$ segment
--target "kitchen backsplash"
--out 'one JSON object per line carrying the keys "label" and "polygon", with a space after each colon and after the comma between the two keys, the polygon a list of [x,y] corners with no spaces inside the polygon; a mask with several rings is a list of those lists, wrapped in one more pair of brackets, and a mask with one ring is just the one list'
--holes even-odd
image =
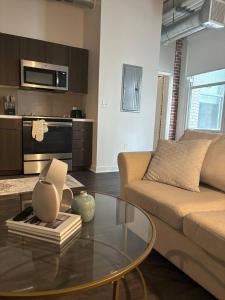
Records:
{"label": "kitchen backsplash", "polygon": [[14,96],[15,96],[16,102],[16,107],[17,105],[17,89],[9,88],[0,88],[0,114],[4,114],[5,113],[4,110],[4,103],[5,99],[4,98],[9,95]]}
{"label": "kitchen backsplash", "polygon": [[69,116],[71,109],[75,106],[85,111],[85,96],[69,92],[67,93],[60,93],[36,91],[24,90],[9,88],[0,88],[0,114],[4,114],[4,97],[8,95],[15,96],[16,100],[16,114],[21,115],[28,115],[32,114],[36,115],[55,116]]}

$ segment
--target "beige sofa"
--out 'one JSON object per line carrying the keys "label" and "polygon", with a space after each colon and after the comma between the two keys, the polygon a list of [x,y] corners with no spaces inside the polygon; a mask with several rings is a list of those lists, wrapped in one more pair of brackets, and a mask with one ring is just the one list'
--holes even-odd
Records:
{"label": "beige sofa", "polygon": [[156,226],[156,230],[157,236],[154,248],[165,257],[219,299],[225,299],[225,193],[210,187],[201,185],[199,193],[185,190],[164,184],[146,180],[142,180],[151,159],[154,154],[149,152],[133,152],[131,153],[120,153],[118,157],[118,163],[120,172],[121,184],[121,197],[145,209],[150,215]]}

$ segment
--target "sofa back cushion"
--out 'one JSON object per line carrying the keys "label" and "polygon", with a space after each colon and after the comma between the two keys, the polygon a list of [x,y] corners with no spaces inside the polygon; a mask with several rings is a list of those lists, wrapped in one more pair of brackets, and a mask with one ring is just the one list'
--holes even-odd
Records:
{"label": "sofa back cushion", "polygon": [[224,135],[220,133],[215,133],[205,132],[196,130],[192,130],[186,129],[183,135],[184,136],[181,136],[180,140],[190,140],[203,139],[207,139],[212,141],[213,142],[219,139],[219,138]]}
{"label": "sofa back cushion", "polygon": [[147,172],[144,178],[145,179],[156,181],[167,184],[179,187],[185,189],[193,191],[199,191],[199,182],[202,165],[205,155],[211,142],[212,141],[206,140],[199,140],[181,141],[177,142],[173,141],[160,140],[156,151],[151,161]]}
{"label": "sofa back cushion", "polygon": [[197,131],[190,130],[186,130],[184,134],[181,138],[182,141],[187,140],[204,139],[208,139],[212,141],[209,147],[204,160],[201,172],[201,182],[205,183],[223,191],[225,191],[225,135],[221,134],[217,134],[201,132]]}

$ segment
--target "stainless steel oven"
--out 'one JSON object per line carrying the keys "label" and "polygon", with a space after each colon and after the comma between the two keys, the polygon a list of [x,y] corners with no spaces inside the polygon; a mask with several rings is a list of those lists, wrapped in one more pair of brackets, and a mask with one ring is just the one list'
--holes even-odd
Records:
{"label": "stainless steel oven", "polygon": [[25,60],[21,60],[21,85],[22,87],[43,89],[67,91],[68,89],[68,66],[63,66],[44,63],[32,61]]}
{"label": "stainless steel oven", "polygon": [[[68,164],[68,170],[72,170],[72,119],[67,119],[32,117],[23,117],[23,166],[24,174],[29,174],[40,173],[43,168],[50,159],[55,158],[62,160]],[[42,142],[38,141],[32,137],[32,131],[33,121],[38,119],[44,119],[48,128],[48,132],[45,133]]]}

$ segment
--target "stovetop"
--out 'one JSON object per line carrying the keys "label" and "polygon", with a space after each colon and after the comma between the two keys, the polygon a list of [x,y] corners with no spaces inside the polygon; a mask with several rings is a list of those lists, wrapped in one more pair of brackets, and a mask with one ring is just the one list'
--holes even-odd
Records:
{"label": "stovetop", "polygon": [[42,119],[47,120],[56,121],[71,122],[73,118],[68,117],[56,116],[34,116],[28,115],[30,116],[22,116],[23,119],[29,121],[36,120],[40,120]]}

